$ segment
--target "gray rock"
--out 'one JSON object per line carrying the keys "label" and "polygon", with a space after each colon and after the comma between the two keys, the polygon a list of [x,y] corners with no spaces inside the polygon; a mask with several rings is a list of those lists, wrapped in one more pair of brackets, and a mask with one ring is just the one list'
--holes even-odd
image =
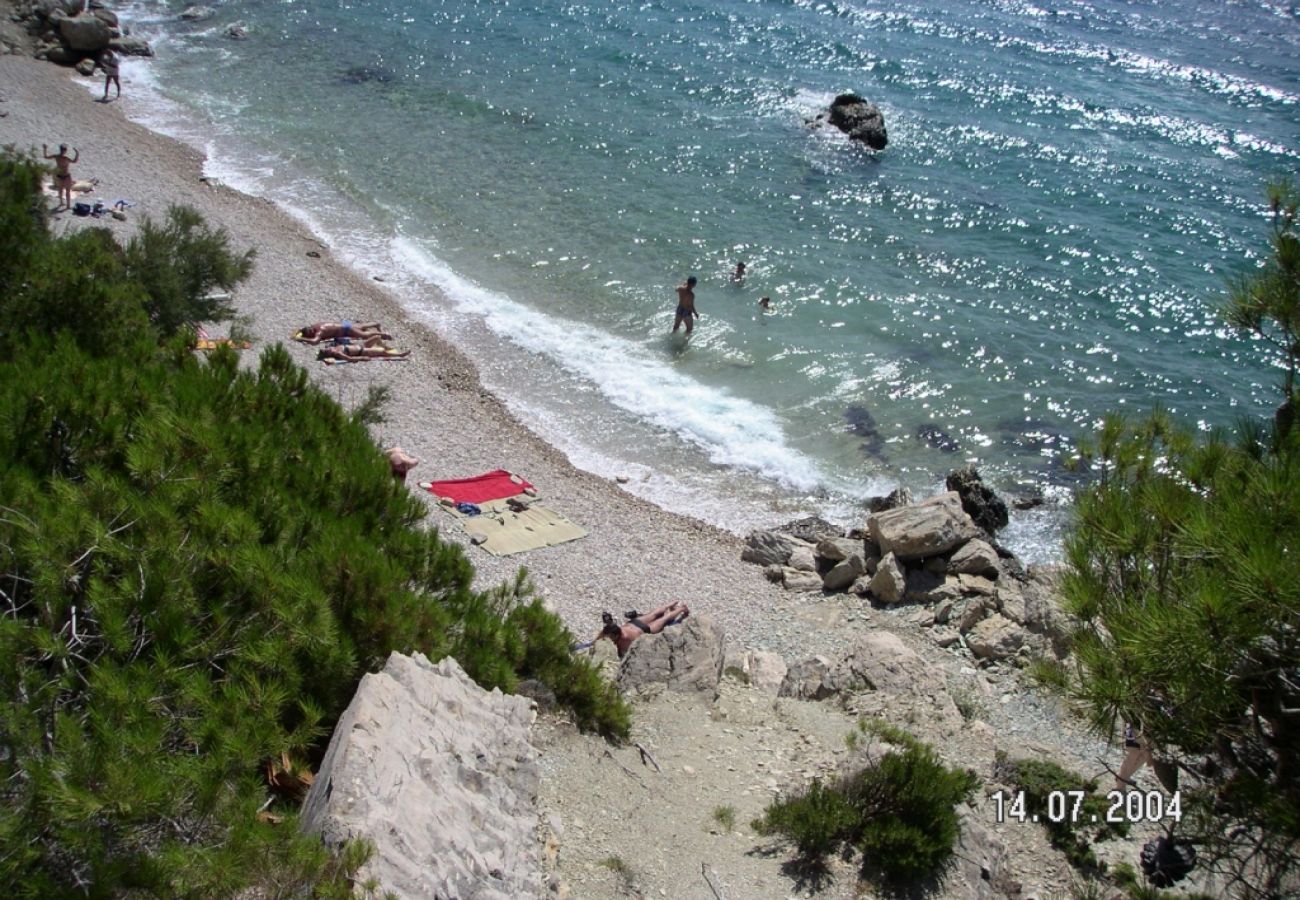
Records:
{"label": "gray rock", "polygon": [[781,656],[771,652],[750,650],[743,653],[734,661],[749,686],[763,693],[777,696],[784,682],[789,668]]}
{"label": "gray rock", "polygon": [[1026,631],[1044,638],[1054,655],[1062,659],[1069,652],[1070,636],[1076,622],[1060,607],[1059,588],[1056,572],[1050,568],[1032,567],[1024,583],[1005,578],[998,584],[997,595],[998,608],[1006,618],[1024,627]]}
{"label": "gray rock", "polygon": [[545,893],[535,800],[539,784],[537,753],[528,740],[533,713],[528,699],[481,690],[451,658],[435,666],[418,653],[412,657],[393,654],[382,672],[366,675],[339,723],[302,809],[302,827],[334,848],[351,839],[368,839],[375,851],[357,875],[359,880],[376,879],[382,891],[406,897],[537,897]]}
{"label": "gray rock", "polygon": [[883,553],[894,553],[900,560],[921,559],[946,553],[957,548],[978,535],[979,531],[961,507],[960,499],[955,492],[946,492],[915,505],[873,514],[867,521],[871,536],[879,545]]}
{"label": "gray rock", "polygon": [[119,20],[117,14],[106,8],[99,7],[92,10],[92,15],[105,23],[111,30],[119,28]]}
{"label": "gray rock", "polygon": [[962,593],[993,597],[997,594],[998,588],[996,584],[988,579],[977,575],[958,575],[957,579]]}
{"label": "gray rock", "polygon": [[193,5],[184,9],[179,15],[179,19],[189,22],[201,22],[212,18],[216,15],[216,11],[212,8],[199,5]]}
{"label": "gray rock", "polygon": [[820,655],[790,665],[779,689],[777,696],[803,700],[821,700],[833,695],[834,689],[826,682],[831,668],[828,660]]}
{"label": "gray rock", "polygon": [[887,132],[882,114],[876,105],[867,101],[858,95],[849,93],[837,96],[830,107],[829,116],[830,123],[848,135],[851,139],[863,142],[875,150],[884,149],[888,142]]}
{"label": "gray rock", "polygon": [[721,627],[705,615],[693,614],[681,624],[667,628],[658,634],[647,634],[632,642],[623,660],[617,682],[620,690],[628,691],[659,684],[678,692],[715,692],[722,674],[725,655],[725,637]]}
{"label": "gray rock", "polygon": [[783,583],[785,575],[785,567],[779,564],[772,564],[764,567],[764,575],[768,581],[775,583]]}
{"label": "gray rock", "polygon": [[784,587],[790,591],[822,591],[822,578],[817,572],[794,569],[788,567],[783,570],[784,574]]}
{"label": "gray rock", "polygon": [[989,900],[1010,896],[1018,896],[1020,891],[1008,891],[1006,867],[1007,848],[997,834],[987,827],[985,819],[964,803],[956,808],[960,824],[960,834],[953,854],[956,864],[956,876],[945,885],[955,898],[962,900]]}
{"label": "gray rock", "polygon": [[148,42],[142,38],[131,36],[124,36],[110,40],[109,47],[118,53],[130,56],[151,57],[155,54]]}
{"label": "gray rock", "polygon": [[914,500],[911,490],[906,487],[900,487],[883,497],[871,497],[868,502],[868,508],[871,514],[913,505]]}
{"label": "gray rock", "polygon": [[988,534],[993,535],[1009,523],[1009,513],[1006,503],[999,498],[994,491],[986,486],[974,465],[968,465],[950,473],[946,479],[946,486],[948,490],[957,492],[961,498],[963,509],[969,514],[976,525]]}
{"label": "gray rock", "polygon": [[224,35],[233,40],[246,40],[248,36],[247,26],[242,23],[234,23],[226,28]]}
{"label": "gray rock", "polygon": [[995,608],[995,603],[991,598],[976,596],[962,598],[954,603],[948,621],[952,622],[963,635],[970,632],[977,624],[988,616]]}
{"label": "gray rock", "polygon": [[801,545],[794,548],[786,564],[790,568],[805,572],[816,572],[818,567],[816,557],[812,548],[805,545]]}
{"label": "gray rock", "polygon": [[1005,617],[996,614],[975,625],[966,636],[966,644],[977,657],[996,660],[1005,659],[1015,655],[1024,643],[1024,635],[1018,626]]}
{"label": "gray rock", "polygon": [[849,538],[829,537],[820,540],[816,545],[815,552],[819,558],[832,562],[839,562],[854,554],[864,555],[864,545],[863,541]]}
{"label": "gray rock", "polygon": [[985,541],[974,538],[956,549],[948,560],[947,571],[954,574],[964,574],[984,576],[990,578],[997,578],[999,557],[995,549]]}
{"label": "gray rock", "polygon": [[82,59],[76,64],[75,68],[78,73],[83,76],[93,76],[96,66],[94,59],[88,57]]}
{"label": "gray rock", "polygon": [[864,575],[855,580],[853,584],[848,589],[849,593],[859,596],[867,596],[871,591],[871,585],[874,573],[871,575]]}
{"label": "gray rock", "polygon": [[896,604],[902,600],[906,590],[906,576],[905,571],[895,555],[891,552],[886,554],[878,566],[877,570],[870,583],[870,591],[873,596],[882,602],[888,604]]}
{"label": "gray rock", "polygon": [[886,692],[917,692],[922,684],[933,681],[922,658],[903,643],[896,635],[886,632],[874,632],[859,639],[831,672],[828,679],[830,686],[839,690],[863,687]]}
{"label": "gray rock", "polygon": [[931,639],[939,648],[947,648],[954,645],[960,641],[960,634],[954,629],[945,625],[937,625],[928,632]]}
{"label": "gray rock", "polygon": [[805,543],[814,544],[827,537],[842,537],[844,533],[843,529],[819,517],[812,516],[793,521],[780,527],[778,531]]}
{"label": "gray rock", "polygon": [[741,560],[765,566],[775,564],[783,566],[787,564],[794,549],[802,544],[788,535],[773,531],[757,530],[750,533],[746,538],[746,545],[741,554]]}
{"label": "gray rock", "polygon": [[865,561],[860,553],[853,553],[845,559],[835,564],[823,577],[822,585],[825,590],[832,591],[842,591],[847,589],[861,576],[867,572]]}
{"label": "gray rock", "polygon": [[955,577],[932,573],[922,570],[908,572],[906,579],[904,596],[907,601],[928,604],[935,604],[947,601],[954,601],[961,596],[960,584]]}
{"label": "gray rock", "polygon": [[59,33],[68,48],[81,54],[95,54],[108,47],[112,38],[109,26],[103,21],[93,15],[79,15],[62,19],[59,23]]}

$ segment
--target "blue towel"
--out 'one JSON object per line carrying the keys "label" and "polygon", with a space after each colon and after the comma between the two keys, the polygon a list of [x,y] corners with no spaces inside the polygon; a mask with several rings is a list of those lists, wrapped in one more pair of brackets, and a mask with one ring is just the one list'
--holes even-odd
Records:
{"label": "blue towel", "polygon": [[482,511],[477,505],[463,501],[456,504],[456,509],[460,512],[468,517],[472,517],[480,515]]}

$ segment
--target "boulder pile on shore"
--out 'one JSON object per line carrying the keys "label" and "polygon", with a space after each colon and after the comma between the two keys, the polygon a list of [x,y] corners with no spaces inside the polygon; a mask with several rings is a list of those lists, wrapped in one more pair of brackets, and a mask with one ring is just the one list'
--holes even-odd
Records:
{"label": "boulder pile on shore", "polygon": [[[12,19],[25,27],[33,42],[32,53],[37,58],[76,68],[83,75],[92,74],[103,53],[108,49],[120,54],[147,57],[154,55],[151,46],[142,38],[131,35],[129,29],[120,23],[117,15],[100,0],[24,0],[15,4]],[[22,48],[13,47],[14,52],[22,52]]]}
{"label": "boulder pile on shore", "polygon": [[805,519],[776,530],[757,530],[748,535],[741,559],[764,566],[766,577],[792,591],[857,594],[883,606],[917,604],[916,624],[930,629],[931,638],[942,648],[962,643],[976,658],[995,661],[1046,654],[1065,655],[1068,623],[1055,602],[1056,587],[1053,572],[1043,569],[1027,570],[1012,554],[997,545],[993,532],[1007,524],[1006,506],[970,466],[952,473],[947,480],[948,491],[914,504],[905,490],[873,503],[864,529],[847,533],[819,519]]}

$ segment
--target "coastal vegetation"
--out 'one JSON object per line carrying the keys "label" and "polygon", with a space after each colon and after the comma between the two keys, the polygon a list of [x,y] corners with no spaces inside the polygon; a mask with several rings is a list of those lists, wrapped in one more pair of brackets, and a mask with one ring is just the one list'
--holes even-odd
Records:
{"label": "coastal vegetation", "polygon": [[1074,665],[1057,676],[1100,733],[1111,735],[1121,723],[1133,726],[1153,747],[1157,760],[1181,775],[1183,821],[1169,824],[1179,839],[1200,849],[1202,860],[1225,875],[1234,894],[1281,897],[1300,875],[1300,488],[1300,429],[1294,428],[1297,366],[1300,362],[1300,235],[1296,228],[1300,195],[1286,182],[1269,189],[1272,224],[1269,253],[1260,267],[1232,283],[1225,319],[1271,347],[1284,374],[1281,403],[1272,421],[1242,421],[1233,436],[1218,431],[1200,438],[1160,411],[1139,422],[1110,416],[1085,457],[1098,478],[1077,500],[1077,524],[1065,544],[1069,564],[1063,587],[1068,608],[1081,622],[1073,636]]}
{"label": "coastal vegetation", "polygon": [[758,834],[783,836],[794,843],[798,856],[798,868],[815,873],[830,855],[848,847],[860,851],[864,873],[877,873],[885,882],[912,882],[941,875],[950,863],[960,827],[956,806],[969,800],[979,782],[972,772],[946,767],[933,748],[901,730],[876,722],[865,726],[890,745],[886,752],[855,772],[829,785],[817,779],[800,795],[774,802],[751,825]]}
{"label": "coastal vegetation", "polygon": [[170,896],[227,896],[241,893],[348,895],[364,846],[333,857],[296,827],[302,788],[362,675],[396,652],[455,657],[480,685],[511,691],[522,678],[546,683],[580,726],[615,738],[628,733],[628,708],[591,665],[568,652],[572,637],[533,593],[525,576],[487,592],[472,588],[473,569],[460,550],[423,523],[424,506],[391,476],[366,428],[374,402],[350,414],[317,387],[281,346],[267,349],[255,367],[241,367],[236,352],[224,347],[201,360],[190,350],[190,322],[230,314],[221,294],[248,276],[252,261],[191,210],[174,209],[162,225],[145,224],[124,248],[104,229],[87,228],[57,239],[50,235],[37,164],[10,151],[0,160],[0,397],[0,879],[15,896],[112,895],[134,891]]}

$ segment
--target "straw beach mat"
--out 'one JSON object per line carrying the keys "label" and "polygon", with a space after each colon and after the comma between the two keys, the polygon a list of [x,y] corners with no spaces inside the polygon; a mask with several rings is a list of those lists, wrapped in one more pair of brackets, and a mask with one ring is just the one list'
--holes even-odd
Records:
{"label": "straw beach mat", "polygon": [[569,520],[563,515],[520,494],[520,499],[530,499],[528,507],[522,510],[511,509],[507,500],[499,500],[479,505],[483,512],[477,516],[469,517],[451,507],[443,507],[458,518],[464,531],[471,536],[471,541],[496,556],[504,556],[559,544],[585,537],[587,531]]}
{"label": "straw beach mat", "polygon": [[[541,504],[532,485],[502,469],[473,478],[421,483],[421,487],[438,496],[440,508],[457,519],[474,544],[498,557],[560,544],[586,536],[588,532],[560,513]],[[455,507],[460,502],[472,503],[482,510],[480,514],[470,516]]]}

